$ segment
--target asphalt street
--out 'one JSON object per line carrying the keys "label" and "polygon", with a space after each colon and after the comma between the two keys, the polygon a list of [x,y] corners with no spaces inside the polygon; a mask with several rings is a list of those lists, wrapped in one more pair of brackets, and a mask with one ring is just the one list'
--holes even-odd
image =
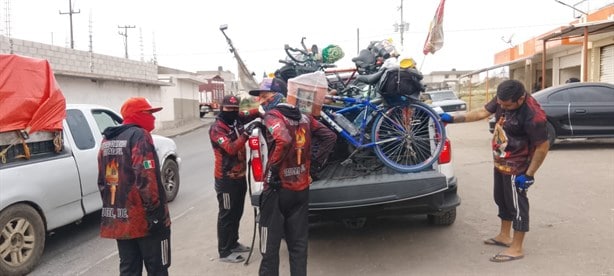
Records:
{"label": "asphalt street", "polygon": [[[308,275],[597,275],[614,275],[614,140],[586,140],[562,141],[554,146],[536,176],[536,182],[529,191],[531,207],[531,229],[525,240],[525,259],[507,263],[491,263],[489,257],[501,251],[501,247],[484,245],[482,240],[495,236],[499,228],[496,207],[492,199],[492,164],[487,121],[448,125],[447,129],[452,141],[454,167],[459,181],[459,193],[462,199],[455,224],[445,227],[436,227],[428,224],[425,216],[409,216],[385,217],[369,221],[363,229],[348,230],[340,222],[322,222],[310,225]],[[260,254],[255,252],[249,265],[221,263],[217,261],[216,221],[217,217],[217,203],[213,189],[213,157],[206,126],[173,137],[183,160],[181,166],[181,184],[178,198],[170,204],[172,220],[172,258],[171,275],[257,275]],[[98,238],[99,217],[95,214],[86,218],[78,225],[73,225],[56,230],[48,239],[42,262],[31,275],[118,275],[118,259],[115,241]],[[240,230],[240,242],[250,244],[253,231],[253,211],[247,202]],[[287,248],[282,244],[281,253],[281,275],[289,275]]]}

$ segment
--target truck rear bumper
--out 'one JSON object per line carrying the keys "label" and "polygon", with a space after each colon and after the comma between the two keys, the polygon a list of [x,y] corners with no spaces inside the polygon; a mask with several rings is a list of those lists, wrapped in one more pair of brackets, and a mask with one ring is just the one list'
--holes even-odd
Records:
{"label": "truck rear bumper", "polygon": [[[430,193],[402,198],[398,195],[396,200],[383,200],[376,203],[366,205],[344,204],[344,208],[340,208],[341,202],[337,201],[337,208],[323,208],[324,204],[320,204],[320,208],[314,207],[314,200],[318,200],[319,195],[310,192],[310,215],[315,216],[322,216],[342,218],[355,217],[366,217],[384,215],[407,214],[435,214],[444,212],[457,207],[461,201],[457,193],[457,180],[454,176],[444,188]],[[426,191],[428,190],[425,186],[421,191]]]}

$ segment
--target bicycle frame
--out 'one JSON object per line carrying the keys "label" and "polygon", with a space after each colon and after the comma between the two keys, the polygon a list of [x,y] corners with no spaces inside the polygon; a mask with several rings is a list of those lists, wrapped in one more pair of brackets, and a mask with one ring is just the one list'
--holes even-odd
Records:
{"label": "bicycle frame", "polygon": [[[341,101],[347,104],[352,104],[347,107],[341,107],[329,105],[324,105],[320,114],[325,121],[347,141],[357,148],[361,149],[373,147],[378,144],[388,142],[387,140],[375,142],[364,143],[367,125],[370,121],[369,117],[374,118],[375,116],[369,115],[374,112],[381,113],[385,116],[383,113],[384,107],[379,107],[371,102],[369,98],[363,99],[359,99],[342,96],[326,96],[326,98],[336,101]],[[358,140],[352,136],[349,132],[335,121],[333,117],[334,113],[343,115],[356,110],[364,111],[358,116],[363,116],[360,122]],[[398,127],[403,128],[402,126],[398,125]]]}

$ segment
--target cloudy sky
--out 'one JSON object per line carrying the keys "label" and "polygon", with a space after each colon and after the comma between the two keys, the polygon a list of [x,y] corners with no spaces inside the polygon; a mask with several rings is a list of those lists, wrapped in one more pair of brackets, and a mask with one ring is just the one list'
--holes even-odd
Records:
{"label": "cloudy sky", "polygon": [[[159,64],[188,71],[215,70],[219,65],[236,73],[236,63],[219,28],[221,24],[228,24],[227,33],[250,69],[259,77],[265,72],[272,72],[282,65],[277,61],[285,57],[283,44],[299,47],[301,37],[306,37],[307,45],[316,44],[322,48],[330,44],[340,45],[347,55],[337,63],[341,67],[349,67],[358,49],[366,47],[369,41],[392,38],[400,49],[400,34],[394,31],[393,24],[401,22],[400,0],[360,1],[313,0],[307,1],[262,0],[258,1],[239,0],[211,1],[183,0],[166,1],[158,0],[72,0],[73,9],[81,13],[73,15],[75,49],[89,50],[89,22],[91,17],[93,48],[96,53],[124,57],[123,37],[118,34],[118,26],[130,25],[136,28],[128,30],[129,57],[138,61],[143,54],[145,60],[152,60],[154,48]],[[423,64],[422,71],[426,73],[441,70],[473,70],[494,65],[494,54],[510,46],[504,40],[516,44],[573,21],[573,10],[552,0],[446,0],[444,19],[444,46],[438,53],[424,57],[421,51],[439,0],[405,0],[403,11],[404,21],[410,24],[409,31],[404,34],[403,52]],[[7,34],[7,1],[10,1],[10,35],[16,38],[70,47],[69,16],[60,14],[69,10],[69,0],[0,0],[0,34]],[[593,10],[614,2],[614,0],[560,0],[571,5],[580,2],[579,8]],[[361,33],[358,40],[357,29]]]}

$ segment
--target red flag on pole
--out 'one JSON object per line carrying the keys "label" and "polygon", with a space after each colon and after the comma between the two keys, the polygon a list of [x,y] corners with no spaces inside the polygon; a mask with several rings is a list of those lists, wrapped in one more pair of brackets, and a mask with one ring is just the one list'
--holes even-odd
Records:
{"label": "red flag on pole", "polygon": [[433,54],[437,51],[442,48],[444,40],[443,29],[443,17],[445,0],[441,0],[434,17],[430,25],[429,33],[428,34],[424,45],[423,50],[424,55],[427,55],[429,52]]}

